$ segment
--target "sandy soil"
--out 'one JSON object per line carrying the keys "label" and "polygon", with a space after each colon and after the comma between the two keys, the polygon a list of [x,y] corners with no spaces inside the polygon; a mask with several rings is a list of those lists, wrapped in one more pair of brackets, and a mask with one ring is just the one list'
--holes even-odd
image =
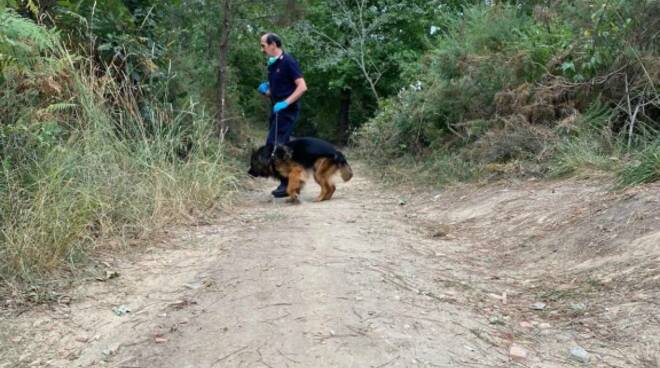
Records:
{"label": "sandy soil", "polygon": [[[367,178],[358,164],[355,179],[339,187],[331,202],[312,203],[319,187],[308,185],[298,206],[271,199],[267,193],[274,183],[258,182],[213,224],[167,231],[166,239],[126,254],[100,256],[100,273],[119,277],[81,282],[57,303],[20,310],[3,310],[0,322],[0,367],[537,367],[658,367],[660,353],[660,184],[615,193],[595,181],[511,182],[481,187],[468,185],[440,192],[411,188],[386,189]],[[570,351],[581,346],[589,355],[581,358]],[[121,316],[112,309],[123,305],[131,311]]]}

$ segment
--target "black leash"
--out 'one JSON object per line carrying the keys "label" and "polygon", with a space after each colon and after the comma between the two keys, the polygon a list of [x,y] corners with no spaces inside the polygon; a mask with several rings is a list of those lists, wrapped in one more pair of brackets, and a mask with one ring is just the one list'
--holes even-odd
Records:
{"label": "black leash", "polygon": [[274,143],[273,150],[271,156],[272,157],[276,156],[275,155],[275,150],[277,146],[278,127],[278,114],[276,111],[275,116],[275,122],[274,139]]}

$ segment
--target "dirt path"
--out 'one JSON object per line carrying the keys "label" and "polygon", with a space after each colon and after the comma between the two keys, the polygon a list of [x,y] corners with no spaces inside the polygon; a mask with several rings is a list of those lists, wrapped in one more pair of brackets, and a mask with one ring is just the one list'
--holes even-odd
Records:
{"label": "dirt path", "polygon": [[[492,187],[466,198],[472,189],[414,195],[387,192],[360,174],[339,189],[330,202],[312,203],[318,187],[309,185],[299,206],[271,200],[266,193],[271,183],[264,183],[244,194],[233,212],[214,224],[170,233],[166,245],[154,246],[130,259],[108,257],[108,270],[118,272],[120,277],[81,285],[59,304],[39,308],[2,320],[0,367],[486,367],[509,367],[516,364],[529,367],[600,366],[649,366],[657,362],[659,342],[657,291],[660,199],[655,188],[635,194],[643,218],[605,242],[613,248],[620,239],[637,241],[638,262],[629,265],[647,287],[628,290],[640,294],[623,304],[604,297],[612,291],[576,294],[583,286],[568,272],[546,273],[552,268],[570,267],[573,260],[589,271],[618,263],[606,259],[629,261],[610,249],[599,260],[605,263],[586,265],[568,247],[559,253],[572,258],[554,257],[557,246],[545,246],[548,235],[588,217],[596,227],[598,215],[616,222],[607,209],[616,207],[619,215],[627,202],[594,186],[525,184],[516,188]],[[624,313],[636,324],[634,338],[616,320],[617,313]],[[569,353],[572,346],[586,347],[590,356],[582,364]],[[573,292],[567,300],[542,297],[548,289]],[[585,214],[570,209],[590,209],[599,203],[609,203],[605,209]],[[576,315],[566,306],[582,302],[586,310]],[[124,304],[131,312],[118,317],[111,309]],[[548,305],[541,310],[530,309],[529,304],[541,301]],[[582,226],[585,237],[592,227],[590,223]],[[616,334],[616,339],[601,332],[601,328]],[[537,246],[517,248],[533,240]],[[516,359],[517,348],[527,356]],[[591,305],[602,302],[602,310]]]}

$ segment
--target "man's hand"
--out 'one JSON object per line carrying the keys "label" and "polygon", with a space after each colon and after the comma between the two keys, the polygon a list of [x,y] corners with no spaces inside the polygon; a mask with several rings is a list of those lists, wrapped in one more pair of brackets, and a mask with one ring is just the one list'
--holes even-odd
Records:
{"label": "man's hand", "polygon": [[263,82],[259,85],[258,90],[260,93],[265,95],[268,92],[269,88],[269,82]]}
{"label": "man's hand", "polygon": [[277,113],[282,110],[288,107],[289,105],[287,101],[285,100],[276,103],[273,108],[273,112]]}

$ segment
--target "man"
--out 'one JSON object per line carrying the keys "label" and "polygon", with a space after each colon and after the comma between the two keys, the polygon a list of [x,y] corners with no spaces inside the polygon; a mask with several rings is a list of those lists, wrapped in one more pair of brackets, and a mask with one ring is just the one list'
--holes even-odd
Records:
{"label": "man", "polygon": [[[270,96],[272,107],[269,130],[266,144],[283,144],[288,142],[300,110],[299,99],[307,89],[306,84],[297,62],[291,55],[283,52],[281,38],[273,33],[266,33],[260,38],[261,50],[268,58],[268,82],[261,83],[258,89],[261,94]],[[280,185],[271,193],[274,197],[279,198],[286,197],[287,179],[282,179]]]}

